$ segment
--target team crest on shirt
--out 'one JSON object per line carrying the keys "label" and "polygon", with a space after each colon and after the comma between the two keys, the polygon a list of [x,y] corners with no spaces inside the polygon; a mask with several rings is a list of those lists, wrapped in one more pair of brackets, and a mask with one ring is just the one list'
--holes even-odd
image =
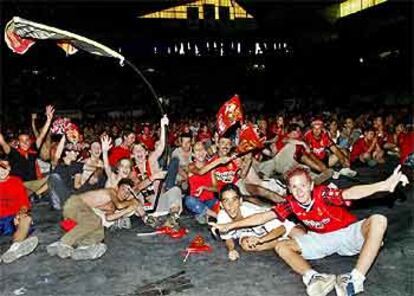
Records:
{"label": "team crest on shirt", "polygon": [[310,220],[302,220],[303,223],[311,228],[316,229],[322,229],[330,222],[330,218],[326,218],[320,221]]}
{"label": "team crest on shirt", "polygon": [[227,171],[225,172],[215,172],[214,174],[217,180],[225,183],[229,183],[233,182],[236,172],[232,171]]}

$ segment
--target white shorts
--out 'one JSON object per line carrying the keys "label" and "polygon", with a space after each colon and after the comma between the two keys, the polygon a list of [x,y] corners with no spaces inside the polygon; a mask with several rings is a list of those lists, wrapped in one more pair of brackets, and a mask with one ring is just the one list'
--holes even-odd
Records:
{"label": "white shorts", "polygon": [[364,242],[364,238],[362,234],[362,225],[365,219],[354,223],[345,228],[331,232],[322,234],[313,232],[309,232],[306,234],[295,238],[301,250],[303,259],[311,260],[320,259],[336,253],[342,256],[353,256],[360,253]]}

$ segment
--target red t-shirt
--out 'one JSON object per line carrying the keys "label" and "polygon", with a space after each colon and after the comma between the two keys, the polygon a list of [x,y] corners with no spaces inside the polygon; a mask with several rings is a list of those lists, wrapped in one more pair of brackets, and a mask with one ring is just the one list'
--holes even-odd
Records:
{"label": "red t-shirt", "polygon": [[9,216],[15,215],[19,212],[22,207],[26,207],[28,210],[31,206],[24,185],[20,178],[12,176],[10,176],[5,180],[0,183],[0,219]]}
{"label": "red t-shirt", "polygon": [[342,195],[343,190],[339,189],[333,189],[324,185],[313,188],[312,199],[313,204],[310,210],[304,209],[291,195],[286,198],[287,202],[276,205],[273,210],[281,221],[285,220],[290,214],[295,214],[299,220],[305,224],[309,230],[319,233],[326,233],[338,230],[344,228],[357,221],[357,218],[346,210],[343,206],[347,206],[351,203],[343,200]]}
{"label": "red t-shirt", "polygon": [[119,146],[115,146],[117,147],[113,147],[109,152],[109,154],[108,158],[110,166],[115,167],[120,159],[125,158],[130,158],[131,154],[129,150],[129,149]]}
{"label": "red t-shirt", "polygon": [[153,151],[155,148],[155,140],[152,136],[148,136],[140,135],[138,137],[139,142],[141,142],[148,150]]}
{"label": "red t-shirt", "polygon": [[376,133],[376,135],[378,139],[378,143],[381,148],[387,143],[392,143],[393,141],[392,136],[389,135],[387,131],[381,131],[377,130]]}
{"label": "red t-shirt", "polygon": [[366,142],[364,138],[359,138],[353,145],[350,157],[350,162],[352,163],[358,160],[359,156],[367,152],[369,149],[372,143],[371,144]]}
{"label": "red t-shirt", "polygon": [[[236,162],[232,161],[225,165],[222,165],[214,169],[212,173],[212,178],[215,178],[217,186],[218,192],[220,192],[223,186],[226,184],[232,183],[235,184],[239,179],[237,172],[239,168]],[[215,156],[210,160],[212,161],[216,160],[219,156]]]}
{"label": "red t-shirt", "polygon": [[[196,192],[198,188],[202,186],[211,187],[212,185],[212,181],[211,172],[208,172],[203,175],[198,175],[194,174],[190,176],[189,176],[188,180],[189,184],[190,194],[191,196],[196,197]],[[202,192],[198,197],[200,201],[205,201],[209,200],[214,199],[214,193],[210,191],[204,190]]]}
{"label": "red t-shirt", "polygon": [[212,134],[208,131],[205,133],[201,133],[203,132],[198,133],[197,137],[197,141],[205,142],[206,141],[210,140],[212,138]]}
{"label": "red t-shirt", "polygon": [[410,132],[409,132],[403,136],[400,142],[400,160],[401,164],[405,162],[406,158],[412,153],[414,153],[414,132],[412,131]]}
{"label": "red t-shirt", "polygon": [[309,146],[311,150],[318,158],[322,160],[326,158],[327,154],[326,150],[333,145],[334,145],[334,143],[330,138],[326,131],[322,131],[322,132],[319,138],[317,139],[312,132],[312,130],[308,130],[305,134],[304,137],[305,141]]}

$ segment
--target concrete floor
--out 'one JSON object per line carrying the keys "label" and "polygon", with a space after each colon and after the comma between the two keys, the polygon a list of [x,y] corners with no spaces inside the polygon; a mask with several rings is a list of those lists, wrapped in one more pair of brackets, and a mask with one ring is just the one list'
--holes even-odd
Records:
{"label": "concrete floor", "polygon": [[[59,213],[50,211],[46,203],[34,205],[34,217],[36,224],[36,233],[41,243],[34,253],[11,264],[0,263],[0,295],[74,295],[78,296],[101,295],[127,296],[180,295],[209,295],[224,296],[263,295],[284,296],[305,295],[305,290],[300,277],[293,272],[271,251],[254,254],[241,252],[241,259],[236,262],[229,262],[224,244],[213,240],[206,227],[199,226],[188,214],[183,217],[182,223],[191,230],[187,236],[179,240],[159,236],[139,238],[134,233],[150,230],[134,220],[133,229],[106,233],[107,252],[101,259],[87,262],[79,262],[51,257],[46,253],[46,246],[60,237],[61,233],[58,225]],[[414,230],[413,226],[414,186],[410,185],[408,189],[401,190],[380,200],[359,202],[353,207],[352,212],[362,218],[374,213],[384,213],[389,219],[389,227],[385,240],[385,244],[368,276],[365,286],[365,295],[382,295],[403,296],[414,295]],[[358,257],[345,258],[337,255],[311,263],[318,271],[337,274],[350,271]],[[213,253],[191,255],[186,263],[183,263],[182,252],[197,233],[201,233],[209,244],[213,245]],[[388,175],[390,168],[360,170],[358,180],[343,179],[336,182],[341,188],[360,182],[375,181]],[[1,237],[0,242],[0,254],[9,247],[9,238]]]}

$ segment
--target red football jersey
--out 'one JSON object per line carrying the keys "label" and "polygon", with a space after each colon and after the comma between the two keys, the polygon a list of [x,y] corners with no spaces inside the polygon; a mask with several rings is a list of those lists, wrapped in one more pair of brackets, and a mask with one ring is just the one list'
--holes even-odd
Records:
{"label": "red football jersey", "polygon": [[326,233],[338,230],[344,228],[357,221],[357,218],[343,207],[349,205],[349,202],[342,199],[342,189],[335,189],[325,186],[316,186],[312,193],[312,203],[310,209],[306,209],[299,204],[292,195],[286,197],[287,202],[276,205],[273,210],[281,221],[285,220],[290,214],[295,214],[299,220],[305,224],[309,230],[319,233]]}
{"label": "red football jersey", "polygon": [[[200,186],[212,187],[212,181],[211,172],[208,172],[203,175],[196,175],[196,174],[189,176],[188,181],[189,185],[190,193],[191,196],[196,197],[196,192]],[[203,190],[199,197],[198,197],[200,201],[205,201],[209,200],[214,199],[214,193],[210,191],[204,190]]]}
{"label": "red football jersey", "polygon": [[326,158],[327,154],[326,150],[333,145],[334,145],[334,143],[330,138],[327,133],[328,132],[322,131],[322,132],[318,140],[311,131],[313,130],[308,130],[305,134],[304,137],[305,141],[309,146],[311,150],[318,158],[322,160],[322,159]]}
{"label": "red football jersey", "polygon": [[[222,188],[225,184],[233,183],[234,185],[239,179],[239,177],[237,172],[239,168],[236,162],[232,161],[225,165],[221,165],[213,170],[212,173],[212,177],[215,178],[217,186],[218,192],[220,192]],[[214,156],[211,161],[217,160],[218,156]]]}
{"label": "red football jersey", "polygon": [[364,138],[359,138],[354,144],[352,147],[352,149],[350,159],[351,163],[352,163],[357,160],[361,154],[366,153],[369,149],[372,143],[367,143]]}
{"label": "red football jersey", "polygon": [[414,153],[414,132],[409,132],[403,136],[400,142],[400,162],[403,163],[405,162],[408,156],[412,153]]}

